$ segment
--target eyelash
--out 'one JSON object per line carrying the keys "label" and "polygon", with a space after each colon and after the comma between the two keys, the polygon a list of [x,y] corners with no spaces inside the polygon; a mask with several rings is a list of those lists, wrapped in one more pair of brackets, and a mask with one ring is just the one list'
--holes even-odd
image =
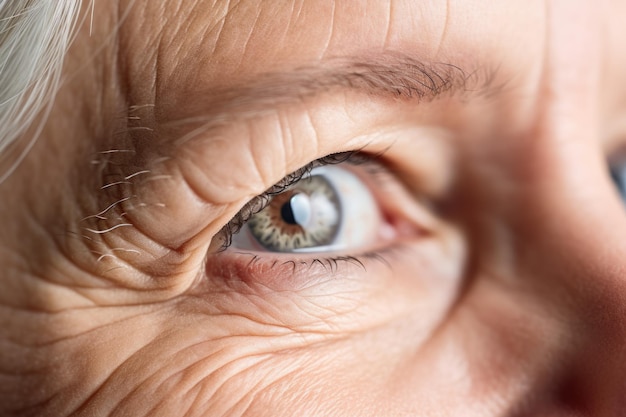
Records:
{"label": "eyelash", "polygon": [[232,238],[234,234],[238,233],[251,217],[265,208],[270,202],[273,197],[285,191],[291,186],[295,184],[307,175],[315,168],[322,166],[346,163],[353,165],[380,165],[374,160],[381,155],[369,155],[358,150],[331,154],[313,161],[305,166],[289,174],[276,184],[269,188],[265,192],[249,201],[220,231],[218,235],[222,242],[222,244],[218,251],[225,251],[232,243]]}
{"label": "eyelash", "polygon": [[[397,254],[407,247],[399,243],[398,245],[390,246],[381,250],[365,252],[357,255],[351,255],[331,256],[320,258],[314,258],[294,260],[273,260],[269,268],[271,269],[280,266],[292,265],[292,275],[298,273],[300,268],[309,270],[317,265],[327,273],[336,273],[342,265],[350,265],[355,266],[367,271],[366,264],[371,261],[379,262],[391,270],[391,264],[387,258]],[[242,255],[249,255],[251,258],[246,267],[250,269],[254,267],[257,263],[263,261],[263,257],[257,254],[246,252],[236,252]]]}

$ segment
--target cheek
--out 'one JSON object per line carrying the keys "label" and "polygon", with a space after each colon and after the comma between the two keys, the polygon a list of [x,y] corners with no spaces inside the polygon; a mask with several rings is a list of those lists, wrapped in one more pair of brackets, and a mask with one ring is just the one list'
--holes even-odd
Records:
{"label": "cheek", "polygon": [[[387,346],[387,341],[399,338],[403,333],[403,324],[335,337],[318,331],[304,332],[260,322],[234,314],[209,317],[179,312],[187,318],[169,322],[157,335],[124,359],[118,366],[105,359],[104,351],[91,356],[109,364],[111,374],[92,396],[87,409],[111,412],[115,415],[141,415],[146,412],[146,399],[164,415],[178,415],[184,410],[201,415],[252,415],[256,416],[327,415],[354,415],[355,410],[366,415],[376,407],[375,393],[382,391],[400,365],[400,359],[407,357],[405,348]],[[355,397],[363,404],[354,405]]]}
{"label": "cheek", "polygon": [[[428,366],[422,359],[422,347],[428,346],[456,294],[458,268],[451,268],[449,260],[463,251],[450,240],[446,245],[423,241],[419,250],[396,255],[393,272],[383,265],[358,274],[341,276],[324,275],[325,279],[299,289],[276,291],[264,284],[213,274],[205,283],[168,306],[142,314],[137,309],[128,319],[92,335],[82,348],[92,360],[89,373],[92,381],[103,375],[110,375],[103,384],[97,384],[90,405],[99,410],[105,405],[121,415],[135,415],[146,408],[146,398],[152,398],[161,410],[170,410],[175,414],[186,408],[207,415],[226,415],[246,412],[250,415],[353,415],[357,408],[362,415],[377,415],[388,400],[401,398],[404,384],[413,375],[423,375]],[[416,261],[414,253],[421,253],[423,257]]]}
{"label": "cheek", "polygon": [[154,408],[162,415],[179,415],[188,409],[201,415],[228,415],[247,403],[256,395],[293,371],[296,358],[324,339],[320,335],[299,333],[242,315],[224,313],[210,316],[198,312],[188,299],[183,307],[168,306],[126,309],[123,315],[119,310],[83,312],[83,316],[116,315],[119,321],[100,326],[57,343],[47,350],[49,358],[55,357],[54,369],[63,363],[63,370],[57,368],[55,380],[51,384],[57,394],[50,409],[56,410],[54,415],[67,415],[69,410],[79,408],[79,415],[144,415]]}

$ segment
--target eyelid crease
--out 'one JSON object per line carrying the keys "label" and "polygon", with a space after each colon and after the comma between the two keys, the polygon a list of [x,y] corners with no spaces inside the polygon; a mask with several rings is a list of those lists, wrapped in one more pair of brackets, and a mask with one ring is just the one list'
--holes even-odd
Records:
{"label": "eyelid crease", "polygon": [[224,251],[231,245],[233,236],[241,230],[250,217],[264,209],[269,203],[274,196],[282,193],[295,184],[307,176],[313,169],[321,166],[334,165],[344,163],[348,163],[352,165],[362,165],[370,163],[374,163],[376,159],[381,157],[382,153],[376,154],[368,154],[358,150],[350,151],[331,154],[315,160],[301,168],[289,174],[277,183],[269,188],[261,194],[253,198],[240,209],[240,210],[215,236],[223,241],[218,251]]}

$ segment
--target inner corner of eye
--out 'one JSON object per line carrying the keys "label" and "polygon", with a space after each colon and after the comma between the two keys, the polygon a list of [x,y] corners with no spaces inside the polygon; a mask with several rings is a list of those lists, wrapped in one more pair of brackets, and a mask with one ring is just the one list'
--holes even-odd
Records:
{"label": "inner corner of eye", "polygon": [[245,219],[239,232],[232,236],[232,244],[233,248],[262,252],[291,253],[313,253],[356,250],[374,246],[394,237],[393,229],[387,220],[380,203],[376,199],[371,183],[363,179],[367,172],[357,172],[359,167],[347,166],[343,161],[336,164],[315,167],[305,176],[281,188],[281,192],[274,194],[269,198],[265,207]]}

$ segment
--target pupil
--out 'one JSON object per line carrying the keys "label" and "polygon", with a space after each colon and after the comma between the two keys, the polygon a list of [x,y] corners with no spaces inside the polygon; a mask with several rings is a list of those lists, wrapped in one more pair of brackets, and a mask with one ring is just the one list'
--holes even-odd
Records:
{"label": "pupil", "polygon": [[291,225],[296,225],[297,223],[292,207],[292,203],[293,197],[291,199],[284,204],[281,208],[281,216],[284,222]]}

